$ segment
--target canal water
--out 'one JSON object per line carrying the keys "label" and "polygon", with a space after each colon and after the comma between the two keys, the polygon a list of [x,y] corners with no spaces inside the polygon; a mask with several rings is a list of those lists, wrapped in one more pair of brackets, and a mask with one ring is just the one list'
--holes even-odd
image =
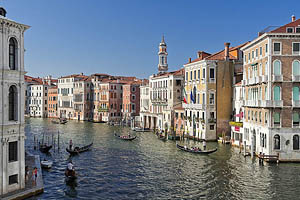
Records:
{"label": "canal water", "polygon": [[[41,155],[41,159],[45,158],[54,162],[51,170],[43,170],[45,189],[44,193],[31,199],[132,199],[300,199],[300,164],[259,165],[257,160],[253,160],[249,157],[245,158],[240,154],[238,149],[215,143],[208,143],[208,148],[219,147],[217,152],[207,156],[192,154],[178,150],[173,141],[164,142],[157,139],[156,135],[150,132],[136,133],[137,139],[131,142],[121,140],[115,137],[113,132],[125,134],[131,131],[127,128],[111,127],[105,124],[86,122],[69,121],[66,125],[53,124],[50,119],[27,118],[25,130],[26,134],[26,150],[32,153]],[[79,176],[76,182],[71,184],[65,182],[64,173],[69,157],[65,149],[68,145],[71,138],[75,146],[82,146],[94,142],[92,150],[73,157],[72,160]],[[42,140],[43,133],[45,142],[52,142],[52,134],[56,142],[56,150],[52,149],[51,154],[46,155],[34,150],[33,140],[34,136]],[[60,152],[57,151],[57,137],[60,132]],[[191,146],[194,141],[190,141]]]}

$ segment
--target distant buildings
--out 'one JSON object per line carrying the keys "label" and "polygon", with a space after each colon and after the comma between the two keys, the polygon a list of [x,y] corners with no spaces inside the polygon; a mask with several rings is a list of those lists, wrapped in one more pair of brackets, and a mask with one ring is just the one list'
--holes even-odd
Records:
{"label": "distant buildings", "polygon": [[0,195],[2,195],[16,190],[25,188],[25,149],[24,142],[25,138],[24,129],[25,94],[26,87],[24,80],[25,69],[24,68],[24,32],[30,27],[26,25],[18,23],[7,18],[6,17],[6,12],[4,8],[0,7],[0,22],[1,26],[0,37],[0,66],[1,84],[0,91],[1,95],[0,108],[1,112],[0,117],[1,134],[0,137],[1,146],[0,151]]}

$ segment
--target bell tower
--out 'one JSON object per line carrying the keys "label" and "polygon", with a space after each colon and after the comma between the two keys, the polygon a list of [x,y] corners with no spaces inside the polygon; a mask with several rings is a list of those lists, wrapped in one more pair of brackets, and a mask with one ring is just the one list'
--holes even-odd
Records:
{"label": "bell tower", "polygon": [[159,58],[158,71],[160,72],[164,72],[168,71],[167,57],[168,55],[167,50],[167,46],[164,39],[164,36],[162,36],[162,40],[159,45],[159,53],[158,51]]}

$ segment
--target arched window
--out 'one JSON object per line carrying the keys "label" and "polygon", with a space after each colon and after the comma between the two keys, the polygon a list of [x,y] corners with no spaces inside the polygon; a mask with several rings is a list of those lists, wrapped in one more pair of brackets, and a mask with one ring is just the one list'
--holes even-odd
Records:
{"label": "arched window", "polygon": [[280,113],[276,112],[274,114],[274,125],[280,125]]}
{"label": "arched window", "polygon": [[12,70],[16,70],[17,68],[17,42],[15,38],[10,38],[9,43],[9,68]]}
{"label": "arched window", "polygon": [[292,68],[293,72],[294,77],[295,76],[299,76],[300,74],[300,65],[299,61],[295,60],[297,61],[293,61],[292,67],[293,69]]}
{"label": "arched window", "polygon": [[275,63],[273,64],[274,66],[274,75],[281,75],[281,65],[280,61],[277,60],[273,62]]}
{"label": "arched window", "polygon": [[299,101],[299,87],[295,87],[297,86],[293,87],[293,100],[295,101]]}
{"label": "arched window", "polygon": [[12,121],[17,121],[17,107],[18,109],[17,100],[17,90],[16,86],[10,86],[9,91],[9,120]]}
{"label": "arched window", "polygon": [[299,150],[299,136],[298,135],[294,135],[293,138],[293,150]]}
{"label": "arched window", "polygon": [[275,135],[274,138],[274,149],[278,149],[279,151],[280,147],[280,136],[279,135]]}
{"label": "arched window", "polygon": [[274,89],[274,100],[276,101],[280,100],[280,87],[279,86],[275,86]]}

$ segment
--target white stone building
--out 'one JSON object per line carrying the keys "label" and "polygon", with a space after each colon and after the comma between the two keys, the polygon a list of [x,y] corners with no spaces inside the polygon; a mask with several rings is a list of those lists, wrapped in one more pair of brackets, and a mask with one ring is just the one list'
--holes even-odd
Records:
{"label": "white stone building", "polygon": [[243,145],[243,115],[244,117],[243,110],[243,88],[241,84],[241,82],[237,83],[233,86],[233,119],[230,123],[231,127],[231,135],[232,145],[239,146]]}
{"label": "white stone building", "polygon": [[74,98],[73,96],[75,84],[74,82],[87,77],[82,74],[75,74],[77,75],[72,75],[58,78],[58,116],[59,118],[63,118],[74,119]]}
{"label": "white stone building", "polygon": [[1,83],[0,90],[1,97],[0,106],[0,120],[1,132],[0,139],[1,143],[0,148],[0,195],[16,190],[25,188],[25,156],[24,141],[25,137],[24,130],[24,118],[25,96],[25,91],[24,74],[26,73],[24,69],[24,33],[29,27],[6,18],[6,10],[0,7],[0,70]]}

